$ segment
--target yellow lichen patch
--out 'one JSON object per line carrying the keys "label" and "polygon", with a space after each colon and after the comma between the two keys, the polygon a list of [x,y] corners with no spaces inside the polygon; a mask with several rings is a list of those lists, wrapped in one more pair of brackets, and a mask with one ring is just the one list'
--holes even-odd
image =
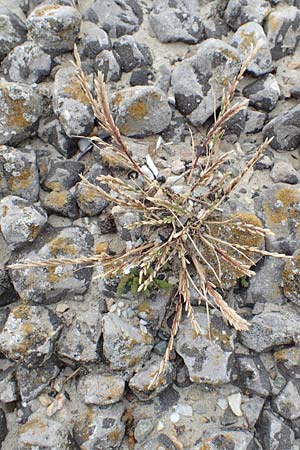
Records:
{"label": "yellow lichen patch", "polygon": [[18,306],[14,308],[11,312],[12,316],[16,319],[26,320],[30,320],[31,316],[31,312],[30,307],[26,304],[23,303]]}
{"label": "yellow lichen patch", "polygon": [[43,432],[47,429],[47,425],[46,424],[42,419],[38,417],[34,417],[34,418],[29,419],[25,424],[20,427],[19,434],[21,435],[24,433],[31,432],[35,434],[38,434],[39,432]]}
{"label": "yellow lichen patch", "polygon": [[79,192],[78,197],[79,202],[86,203],[90,202],[94,202],[95,200],[99,199],[99,194],[96,189],[90,188],[91,187],[86,187],[81,191]]}
{"label": "yellow lichen patch", "polygon": [[67,203],[68,199],[68,191],[63,191],[59,192],[57,191],[53,191],[51,192],[50,192],[45,200],[45,202],[46,206],[50,206],[54,205],[61,208],[65,207]]}
{"label": "yellow lichen patch", "polygon": [[128,112],[131,117],[138,120],[142,119],[147,115],[148,111],[148,106],[145,101],[146,100],[138,100],[134,102],[128,107]]}
{"label": "yellow lichen patch", "polygon": [[21,171],[20,170],[19,175],[12,175],[8,178],[7,182],[9,187],[11,191],[15,192],[23,189],[27,189],[29,186],[31,181],[32,171],[31,169],[25,169]]}
{"label": "yellow lichen patch", "polygon": [[107,251],[108,245],[108,243],[106,242],[97,242],[95,245],[95,252],[96,254],[100,254]]}
{"label": "yellow lichen patch", "polygon": [[60,182],[58,181],[53,181],[51,182],[47,182],[47,188],[53,191],[60,191],[62,190],[62,186]]}
{"label": "yellow lichen patch", "polygon": [[55,270],[58,268],[54,267],[48,267],[48,273],[47,277],[49,282],[52,284],[53,284],[59,281],[61,277],[61,275]]}
{"label": "yellow lichen patch", "polygon": [[256,35],[254,31],[250,32],[242,31],[241,36],[240,49],[244,52],[248,51],[250,48],[252,44],[253,48],[255,46],[257,42]]}
{"label": "yellow lichen patch", "polygon": [[35,16],[37,17],[41,17],[47,14],[47,16],[55,15],[54,14],[54,13],[56,10],[61,8],[61,6],[59,5],[47,5],[36,9],[34,13]]}
{"label": "yellow lichen patch", "polygon": [[280,27],[281,23],[280,19],[277,16],[277,14],[274,14],[274,13],[270,15],[268,19],[268,26],[269,30],[273,33],[278,31]]}
{"label": "yellow lichen patch", "polygon": [[107,435],[110,441],[114,442],[118,441],[118,440],[120,437],[120,430],[121,429],[117,428],[111,432]]}
{"label": "yellow lichen patch", "polygon": [[271,229],[273,224],[274,225],[285,223],[289,219],[297,219],[297,221],[300,221],[300,211],[294,206],[299,205],[300,201],[300,193],[299,189],[293,188],[282,188],[277,191],[275,195],[275,199],[267,202],[263,204],[263,207],[266,217],[267,224]]}
{"label": "yellow lichen patch", "polygon": [[25,112],[25,100],[21,98],[19,99],[14,99],[10,97],[9,92],[7,88],[3,88],[2,91],[5,101],[8,107],[8,112],[6,115],[6,122],[9,127],[16,129],[22,130],[32,125],[24,116]]}
{"label": "yellow lichen patch", "polygon": [[80,102],[85,105],[89,104],[89,100],[80,85],[80,82],[75,79],[73,79],[64,87],[63,92],[69,97]]}
{"label": "yellow lichen patch", "polygon": [[293,259],[286,261],[282,274],[283,288],[284,295],[291,301],[300,306],[300,252],[298,249],[294,255]]}
{"label": "yellow lichen patch", "polygon": [[49,246],[53,257],[56,257],[61,254],[67,254],[71,256],[76,256],[77,252],[76,251],[76,246],[70,242],[70,240],[66,238],[58,237],[57,237],[50,242]]}
{"label": "yellow lichen patch", "polygon": [[115,106],[119,106],[121,103],[123,99],[122,95],[121,93],[117,93],[114,97],[113,99],[113,103]]}
{"label": "yellow lichen patch", "polygon": [[240,60],[237,54],[229,49],[227,48],[222,48],[221,51],[226,57],[228,59],[235,62],[235,63],[239,63],[240,61]]}
{"label": "yellow lichen patch", "polygon": [[33,240],[37,237],[41,230],[40,226],[38,226],[33,223],[32,222],[29,226],[30,235],[30,239]]}

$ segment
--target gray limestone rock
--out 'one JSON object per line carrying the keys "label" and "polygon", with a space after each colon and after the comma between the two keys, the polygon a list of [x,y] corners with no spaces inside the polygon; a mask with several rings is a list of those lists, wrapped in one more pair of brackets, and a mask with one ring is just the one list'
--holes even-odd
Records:
{"label": "gray limestone rock", "polygon": [[258,438],[263,447],[264,450],[285,450],[291,448],[294,441],[294,434],[291,428],[284,423],[282,419],[281,419],[268,409],[265,409],[262,414],[258,422],[257,426],[257,430]]}
{"label": "gray limestone rock", "polygon": [[60,371],[57,365],[50,359],[44,363],[41,367],[31,368],[26,367],[26,365],[19,365],[16,372],[16,377],[21,398],[23,402],[28,402],[36,398],[39,394],[43,392],[45,388],[49,385],[52,380],[56,378]]}
{"label": "gray limestone rock", "polygon": [[[16,290],[23,300],[45,303],[53,303],[66,298],[71,298],[75,295],[83,294],[87,289],[89,285],[93,269],[82,266],[78,266],[74,265],[60,265],[53,267],[30,267],[11,270],[11,279]],[[30,247],[25,249],[14,256],[13,262],[17,263],[26,260],[37,260],[59,258],[70,258],[74,259],[84,256],[90,256],[93,246],[93,238],[86,228],[73,226],[62,228],[50,229],[43,233]]]}
{"label": "gray limestone rock", "polygon": [[262,109],[264,111],[269,112],[274,109],[278,101],[280,94],[280,89],[276,79],[274,75],[270,74],[262,77],[246,86],[243,90],[243,95],[249,98],[249,104],[254,107],[258,109]]}
{"label": "gray limestone rock", "polygon": [[272,405],[274,410],[283,417],[290,420],[294,420],[300,417],[300,387],[299,380],[290,380],[282,390],[278,396],[273,399]]}
{"label": "gray limestone rock", "polygon": [[103,318],[103,355],[109,363],[110,367],[114,370],[128,369],[136,366],[149,355],[154,343],[153,337],[144,327],[134,325],[132,320],[124,319],[120,317],[115,313],[108,312]]}
{"label": "gray limestone rock", "polygon": [[0,146],[0,197],[10,194],[18,196],[35,203],[38,199],[39,191],[39,176],[36,158],[36,154],[33,150],[27,149],[19,149],[2,145],[4,146]]}
{"label": "gray limestone rock", "polygon": [[75,193],[72,191],[52,191],[41,196],[41,202],[46,211],[50,214],[52,213],[58,215],[72,219],[79,218],[79,207],[78,209]]}
{"label": "gray limestone rock", "polygon": [[72,51],[73,49],[76,38],[80,30],[81,16],[77,10],[74,7],[61,5],[56,3],[52,4],[45,3],[36,7],[31,13],[27,20],[27,25],[29,37],[35,41],[43,50],[54,55],[60,54],[65,52]]}
{"label": "gray limestone rock", "polygon": [[[272,169],[272,168],[274,165],[274,154],[268,147],[263,153],[262,155],[254,165],[254,170],[261,170]],[[265,113],[260,113],[262,114],[266,117],[265,118],[267,117]]]}
{"label": "gray limestone rock", "polygon": [[72,137],[80,135],[81,136],[85,136],[90,133],[94,125],[94,116],[88,100],[81,87],[78,79],[76,75],[76,69],[72,66],[67,66],[59,69],[56,74],[54,83],[53,94],[53,109],[61,124],[67,136]]}
{"label": "gray limestone rock", "polygon": [[175,67],[172,76],[172,85],[175,97],[177,109],[190,120],[192,124],[196,126],[205,123],[208,118],[214,113],[215,108],[220,106],[223,90],[233,79],[238,72],[240,67],[240,59],[237,50],[233,47],[222,41],[217,39],[208,39],[199,45],[198,49],[196,54],[180,63]]}
{"label": "gray limestone rock", "polygon": [[0,372],[0,401],[4,403],[9,403],[13,402],[17,400],[17,388],[15,378],[15,368],[10,368]]}
{"label": "gray limestone rock", "polygon": [[294,313],[282,311],[283,312],[264,312],[254,317],[250,322],[251,325],[248,331],[241,331],[241,337],[242,343],[250,349],[259,352],[264,352],[270,350],[279,345],[288,345],[300,342],[300,327],[299,316]]}
{"label": "gray limestone rock", "polygon": [[117,38],[126,34],[131,34],[138,30],[142,22],[143,18],[142,8],[136,0],[95,0],[91,6],[83,14],[84,19],[97,24],[108,33],[111,38]]}
{"label": "gray limestone rock", "polygon": [[247,356],[240,356],[236,358],[237,366],[237,376],[236,383],[244,392],[258,395],[264,397],[268,397],[271,392],[271,386],[268,373],[262,363],[259,357]]}
{"label": "gray limestone rock", "polygon": [[95,58],[103,50],[111,50],[111,42],[109,37],[106,32],[93,22],[87,21],[83,21],[81,24],[80,32],[78,37],[79,41],[77,47],[81,58]]}
{"label": "gray limestone rock", "polygon": [[195,1],[187,0],[171,0],[167,1],[163,0],[156,0],[153,5],[149,18],[151,27],[159,41],[163,43],[181,41],[191,44],[197,43],[204,39],[205,32],[204,27],[197,10],[197,6]]}
{"label": "gray limestone rock", "polygon": [[118,450],[125,433],[125,425],[122,420],[122,416],[124,412],[124,406],[121,402],[103,409],[95,406],[89,406],[85,413],[80,416],[75,422],[73,432],[76,445],[80,448],[87,450],[103,449],[108,450]]}
{"label": "gray limestone rock", "polygon": [[176,352],[182,357],[189,372],[190,380],[195,383],[205,383],[215,385],[229,382],[233,364],[233,355],[235,332],[223,323],[222,318],[215,314],[211,316],[210,328],[212,339],[209,338],[209,333],[206,313],[202,312],[198,308],[194,308],[195,312],[195,317],[200,327],[201,332],[201,336],[196,336],[192,328],[191,322],[189,318],[184,319],[179,328],[176,346]]}
{"label": "gray limestone rock", "polygon": [[202,448],[206,450],[218,450],[229,449],[250,450],[255,449],[254,445],[254,441],[253,434],[248,431],[234,431],[231,429],[216,429],[214,430],[209,430],[204,432],[200,442],[196,443],[198,444],[200,449]]}
{"label": "gray limestone rock", "polygon": [[37,237],[47,222],[47,214],[41,207],[33,205],[26,200],[20,197],[10,195],[0,200],[0,229],[5,240],[12,249],[19,247],[29,242],[33,242]]}
{"label": "gray limestone rock", "polygon": [[80,181],[80,175],[84,169],[84,164],[80,162],[72,160],[52,160],[48,174],[43,182],[43,187],[48,190],[53,191],[63,191],[68,190],[73,187],[76,183]]}
{"label": "gray limestone rock", "polygon": [[248,425],[250,429],[254,428],[259,418],[263,408],[264,407],[265,399],[262,398],[257,396],[252,396],[243,400],[243,402],[241,406],[241,409],[246,419]]}
{"label": "gray limestone rock", "polygon": [[292,58],[289,56],[282,58],[278,63],[276,73],[276,78],[280,87],[281,94],[286,98],[294,97],[299,99],[300,95],[300,73],[299,68],[298,57],[296,53]]}
{"label": "gray limestone rock", "polygon": [[162,91],[155,87],[151,86],[137,86],[123,89],[117,92],[112,99],[112,110],[116,124],[119,128],[121,133],[126,136],[145,137],[145,136],[159,133],[165,129],[169,125],[171,118],[171,110],[168,104],[167,97]]}
{"label": "gray limestone rock", "polygon": [[235,30],[237,30],[239,26],[245,23],[254,21],[261,24],[266,16],[268,15],[271,10],[270,2],[263,0],[229,0],[224,15],[225,20],[228,25]]}
{"label": "gray limestone rock", "polygon": [[285,5],[271,12],[266,20],[265,28],[270,47],[271,53],[274,60],[277,60],[287,55],[292,54],[300,38],[299,26],[300,24],[300,12],[298,8],[293,6],[287,6]]}
{"label": "gray limestone rock", "polygon": [[125,387],[125,382],[122,377],[118,375],[104,374],[89,374],[82,377],[79,382],[77,392],[83,397],[85,404],[93,404],[99,406],[105,406],[110,405],[116,403],[120,401],[123,395]]}
{"label": "gray limestone rock", "polygon": [[[246,134],[249,134],[256,133],[262,130],[267,118],[267,115],[263,112],[250,109],[247,109],[246,112],[245,126],[244,130]],[[257,170],[257,165],[256,168]]]}
{"label": "gray limestone rock", "polygon": [[52,64],[51,56],[43,51],[37,44],[32,41],[28,41],[14,48],[4,60],[2,64],[3,71],[5,76],[8,81],[22,82],[30,84],[34,83],[38,83],[50,73]]}
{"label": "gray limestone rock", "polygon": [[67,136],[62,125],[53,113],[49,115],[41,118],[39,122],[38,133],[39,138],[44,142],[52,144],[60,154],[62,154],[65,158],[69,158],[73,156],[76,152],[78,148],[77,145],[77,138],[74,138]]}
{"label": "gray limestone rock", "polygon": [[26,26],[23,20],[18,15],[13,12],[8,8],[2,6],[0,9],[0,21],[1,25],[0,34],[0,61],[16,46],[20,44],[25,41],[27,32]]}
{"label": "gray limestone rock", "polygon": [[57,316],[49,309],[41,306],[35,306],[27,304],[20,304],[11,310],[5,323],[0,333],[0,351],[6,355],[10,359],[26,364],[27,367],[35,367],[49,359],[52,353],[54,345],[61,331],[62,327],[61,323]]}
{"label": "gray limestone rock", "polygon": [[152,65],[153,61],[150,49],[146,44],[142,44],[137,41],[131,36],[122,36],[122,37],[114,41],[113,46],[115,56],[118,63],[120,67],[123,72],[129,72],[138,67],[148,66]]}
{"label": "gray limestone rock", "polygon": [[271,147],[280,152],[283,151],[292,151],[300,146],[300,106],[296,104],[296,106],[288,110],[281,113],[273,119],[265,126],[263,130],[265,139],[266,138],[274,137],[270,145]]}
{"label": "gray limestone rock", "polygon": [[98,54],[95,60],[95,64],[94,64],[96,71],[100,71],[103,75],[104,81],[111,81],[115,82],[120,80],[121,76],[121,70],[119,65],[113,52],[108,50],[104,50]]}
{"label": "gray limestone rock", "polygon": [[0,109],[1,113],[0,132],[0,144],[9,144],[13,145],[18,143],[30,136],[35,129],[40,113],[40,109],[39,96],[34,86],[14,82],[0,81]]}
{"label": "gray limestone rock", "polygon": [[261,25],[256,22],[249,22],[242,25],[238,28],[231,41],[231,45],[237,48],[241,60],[244,61],[249,55],[251,48],[251,44],[254,48],[260,41],[260,47],[253,59],[250,62],[247,68],[248,71],[256,76],[261,76],[271,71],[273,67],[271,54],[267,37]]}
{"label": "gray limestone rock", "polygon": [[[84,185],[82,181],[77,184],[76,189],[76,199],[79,207],[83,214],[89,216],[94,216],[98,215],[107,207],[109,202],[105,199],[102,198],[96,190],[88,186]],[[108,193],[108,189],[107,185],[101,184],[97,179],[98,176],[103,175],[104,171],[103,167],[99,164],[95,163],[91,168],[85,175],[85,178],[91,183],[101,188]]]}
{"label": "gray limestone rock", "polygon": [[300,374],[300,346],[292,346],[292,347],[280,349],[274,353],[274,356],[277,366],[281,373],[282,373],[287,377],[299,378]]}
{"label": "gray limestone rock", "polygon": [[270,176],[274,183],[279,183],[279,182],[291,184],[296,184],[300,182],[300,178],[297,170],[293,168],[293,167],[290,163],[283,161],[279,161],[274,164],[274,165],[270,173]]}

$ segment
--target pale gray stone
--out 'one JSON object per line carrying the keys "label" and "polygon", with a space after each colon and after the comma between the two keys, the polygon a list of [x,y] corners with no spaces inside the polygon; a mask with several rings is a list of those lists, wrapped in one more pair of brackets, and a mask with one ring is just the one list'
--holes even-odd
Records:
{"label": "pale gray stone", "polygon": [[106,32],[93,22],[87,21],[82,21],[80,31],[78,38],[79,38],[78,46],[78,51],[82,59],[83,58],[94,58],[103,50],[111,50],[111,42],[109,37]]}
{"label": "pale gray stone", "polygon": [[95,70],[102,72],[105,81],[111,81],[115,82],[120,80],[121,76],[121,70],[119,65],[113,52],[108,50],[102,50],[97,56],[95,60]]}
{"label": "pale gray stone", "polygon": [[237,30],[239,26],[247,22],[254,21],[260,23],[262,23],[264,19],[269,13],[271,11],[271,7],[269,2],[264,0],[229,0],[225,12],[224,16],[225,20],[229,26],[235,30]]}
{"label": "pale gray stone", "polygon": [[294,420],[300,417],[300,387],[299,380],[290,380],[287,384],[276,398],[272,402],[273,409],[283,417],[287,419]]}
{"label": "pale gray stone", "polygon": [[269,410],[267,409],[263,411],[263,412],[257,425],[258,437],[259,440],[262,445],[264,450],[285,450],[291,448],[294,441],[294,434],[291,428],[284,423],[283,420],[278,417]]}
{"label": "pale gray stone", "polygon": [[[1,25],[0,34],[0,61],[16,46],[20,44],[25,41],[27,31],[26,26],[23,20],[16,14],[6,7],[0,7],[0,21]],[[6,2],[6,3],[8,7],[8,2]]]}
{"label": "pale gray stone", "polygon": [[292,184],[296,184],[300,182],[300,178],[297,170],[293,168],[293,167],[290,163],[283,161],[279,161],[274,164],[274,165],[270,173],[270,176],[272,180],[276,183],[282,182],[285,183]]}
{"label": "pale gray stone", "polygon": [[93,404],[99,406],[105,406],[116,403],[120,401],[124,392],[125,386],[125,382],[122,377],[118,375],[102,374],[88,374],[80,379],[78,386],[78,393],[83,397],[85,404]]}

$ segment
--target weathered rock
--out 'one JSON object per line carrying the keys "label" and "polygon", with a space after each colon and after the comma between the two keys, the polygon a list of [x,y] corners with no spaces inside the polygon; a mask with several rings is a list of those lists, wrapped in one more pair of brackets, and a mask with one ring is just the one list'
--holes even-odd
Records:
{"label": "weathered rock", "polygon": [[257,76],[263,75],[271,71],[273,66],[272,62],[272,58],[269,46],[268,40],[261,25],[256,22],[248,22],[238,28],[231,41],[231,45],[237,48],[241,60],[244,61],[249,55],[252,46],[255,47],[260,41],[260,47],[256,54],[250,62],[247,68],[247,70]]}
{"label": "weathered rock", "polygon": [[[88,186],[84,186],[84,182],[79,182],[76,187],[76,199],[79,207],[82,212],[86,215],[90,216],[94,216],[99,214],[107,207],[109,202],[105,199],[94,189]],[[102,185],[96,178],[104,173],[103,167],[99,164],[95,163],[87,173],[85,177],[89,182],[103,189],[104,191],[108,192],[108,187],[102,183]]]}
{"label": "weathered rock", "polygon": [[87,21],[83,21],[81,24],[80,33],[78,37],[79,39],[78,46],[78,51],[81,58],[94,58],[103,50],[111,50],[111,42],[106,32],[93,22]]}
{"label": "weathered rock", "polygon": [[101,409],[94,406],[90,406],[83,415],[78,418],[75,422],[73,430],[75,442],[78,447],[87,450],[93,450],[97,448],[111,450],[118,449],[125,434],[125,425],[121,418],[124,412],[124,408],[123,404],[119,403],[118,404],[110,406],[105,409]]}
{"label": "weathered rock", "polygon": [[161,433],[155,437],[141,444],[137,444],[135,447],[135,450],[151,450],[155,449],[164,450],[176,450],[175,444],[172,441],[166,434]]}
{"label": "weathered rock", "polygon": [[0,411],[0,446],[5,439],[8,431],[7,428],[6,417],[4,412],[1,408]]}
{"label": "weathered rock", "polygon": [[73,305],[71,309],[64,314],[64,318],[68,321],[67,326],[65,327],[57,344],[57,354],[63,359],[68,358],[66,359],[77,361],[84,364],[92,362],[96,362],[99,360],[98,349],[99,339],[102,332],[102,317],[99,310],[99,302],[90,300],[87,302],[83,302],[77,305]]}
{"label": "weathered rock", "polygon": [[281,59],[278,63],[276,73],[276,78],[280,87],[281,94],[286,98],[294,97],[299,99],[300,95],[300,76],[298,58],[297,53],[292,57],[289,56]]}
{"label": "weathered rock", "polygon": [[46,193],[41,199],[42,204],[48,213],[52,213],[73,219],[78,218],[79,214],[79,210],[77,205],[75,193],[71,191],[53,191],[49,193]]}
{"label": "weathered rock", "polygon": [[153,61],[150,49],[146,44],[142,44],[137,41],[131,36],[124,36],[114,41],[113,46],[114,52],[118,63],[122,71],[129,72],[138,67],[151,66]]}
{"label": "weathered rock", "polygon": [[[254,165],[254,170],[262,170],[271,169],[274,165],[274,155],[272,151],[268,148],[263,152],[263,154],[262,155]],[[265,115],[265,119],[266,117],[267,116],[263,113],[260,113]]]}
{"label": "weathered rock", "polygon": [[26,423],[20,427],[19,432],[18,449],[21,450],[33,449],[42,450],[68,450],[69,447],[68,442],[68,431],[64,424],[48,418],[39,412],[31,415]]}
{"label": "weathered rock", "polygon": [[245,398],[241,406],[241,409],[245,417],[247,422],[250,429],[254,428],[259,418],[263,408],[264,407],[265,399],[262,398],[257,396],[253,396],[246,399]]}
{"label": "weathered rock", "polygon": [[263,447],[264,450],[281,450],[290,448],[294,442],[294,434],[291,428],[284,423],[282,419],[280,419],[274,414],[270,410],[266,409],[263,412],[257,425],[258,438]]}
{"label": "weathered rock", "polygon": [[14,368],[10,368],[8,369],[0,372],[0,401],[4,403],[9,403],[17,400],[17,389],[16,382],[14,378],[15,374],[15,372]]}
{"label": "weathered rock", "polygon": [[142,419],[138,421],[134,430],[134,436],[136,441],[139,442],[144,441],[146,437],[150,434],[154,427],[154,421],[150,419]]}
{"label": "weathered rock", "polygon": [[146,85],[153,84],[153,82],[155,78],[155,76],[153,72],[150,68],[146,67],[141,67],[143,68],[138,68],[133,70],[129,82],[131,86]]}
{"label": "weathered rock", "polygon": [[80,162],[71,160],[67,161],[63,160],[58,160],[54,161],[51,161],[51,165],[47,176],[43,182],[43,187],[48,190],[53,191],[64,191],[69,189],[73,187],[76,183],[80,181],[80,175],[84,169],[84,164]]}
{"label": "weathered rock", "polygon": [[100,374],[88,374],[80,379],[78,386],[78,393],[83,397],[85,404],[93,404],[99,406],[105,406],[113,404],[118,402],[121,400],[125,387],[125,383],[122,377],[118,375]]}
{"label": "weathered rock", "polygon": [[51,56],[43,51],[38,45],[31,41],[28,41],[14,48],[5,59],[2,64],[3,71],[5,76],[8,81],[21,82],[32,84],[33,83],[38,83],[50,73],[52,64]]}
{"label": "weathered rock", "polygon": [[294,380],[287,383],[287,384],[276,398],[272,402],[273,409],[283,417],[292,420],[296,419],[300,417],[300,387],[299,380]]}
{"label": "weathered rock", "polygon": [[271,53],[274,60],[277,60],[289,54],[292,54],[300,38],[299,28],[300,22],[300,13],[299,9],[293,6],[283,6],[270,13],[267,18],[265,28],[270,47]]}
{"label": "weathered rock", "polygon": [[1,23],[0,42],[0,61],[16,46],[20,44],[25,41],[27,32],[26,26],[22,19],[16,14],[12,12],[9,8],[4,7],[0,7],[0,19]]}
{"label": "weathered rock", "polygon": [[280,91],[279,86],[274,75],[270,74],[262,77],[246,86],[243,91],[243,95],[249,98],[249,104],[254,107],[269,112],[274,109],[278,101],[280,95]]}
{"label": "weathered rock", "polygon": [[53,113],[48,116],[42,117],[39,122],[38,135],[43,142],[52,144],[60,154],[62,154],[65,158],[69,158],[73,156],[77,151],[77,139],[67,136],[62,125]]}
{"label": "weathered rock", "polygon": [[286,261],[282,274],[283,286],[283,290],[285,297],[295,304],[299,306],[300,304],[300,250],[296,250],[293,255],[293,259]]}
{"label": "weathered rock", "polygon": [[268,373],[262,363],[259,357],[245,356],[240,356],[236,359],[237,363],[237,378],[236,383],[243,391],[247,393],[256,394],[263,397],[269,397],[271,390],[271,386]]}
{"label": "weathered rock", "polygon": [[3,266],[0,265],[0,307],[10,304],[17,300],[17,296],[10,281],[10,279],[7,270],[5,270]]}
{"label": "weathered rock", "polygon": [[73,50],[75,40],[80,30],[81,18],[80,14],[74,7],[57,4],[47,4],[47,3],[36,7],[31,13],[27,20],[27,25],[29,37],[33,39],[42,49],[49,53],[56,55]]}
{"label": "weathered rock", "polygon": [[296,346],[293,346],[289,348],[284,348],[274,352],[274,357],[278,368],[286,377],[290,377],[299,378],[300,372],[300,347]]}
{"label": "weathered rock", "polygon": [[83,16],[85,19],[97,24],[108,33],[110,37],[117,38],[126,34],[131,34],[139,29],[141,23],[143,18],[142,8],[141,7],[136,0],[122,0],[122,3],[118,0],[95,0],[95,2],[85,11]]}
{"label": "weathered rock", "polygon": [[128,369],[136,366],[149,355],[153,345],[153,337],[146,329],[133,325],[131,320],[127,320],[123,319],[116,314],[109,312],[103,317],[103,355],[109,363],[111,368],[115,370]]}
{"label": "weathered rock", "polygon": [[246,111],[245,126],[244,130],[246,134],[249,134],[256,133],[262,130],[267,118],[266,114],[260,111],[256,111],[251,109],[247,109]]}
{"label": "weathered rock", "polygon": [[221,430],[217,429],[215,430],[210,430],[203,433],[203,436],[198,444],[200,449],[202,448],[206,450],[222,450],[226,448],[231,449],[248,450],[255,447],[254,446],[253,434],[248,431],[234,431],[230,429],[226,430],[227,429]]}
{"label": "weathered rock", "polygon": [[[241,134],[244,132],[246,119],[246,109],[243,109],[236,114],[228,120],[227,121],[224,125],[224,140],[233,144],[237,142],[239,139]],[[248,100],[242,97],[235,100],[240,101],[246,100]]]}
{"label": "weathered rock", "polygon": [[39,177],[35,152],[33,150],[25,149],[18,149],[6,146],[0,146],[0,197],[11,194],[21,197],[32,202],[36,202],[38,200],[39,188]]}
{"label": "weathered rock", "polygon": [[12,309],[0,333],[0,351],[5,354],[8,358],[25,364],[29,367],[35,367],[49,358],[53,350],[54,344],[60,333],[62,326],[57,316],[50,309],[40,306],[34,306],[26,304],[21,304]]}
{"label": "weathered rock", "polygon": [[32,205],[26,200],[16,196],[8,195],[0,201],[0,229],[5,240],[12,249],[23,245],[28,242],[33,242],[40,233],[47,221],[47,214],[41,207]]}
{"label": "weathered rock", "polygon": [[268,15],[271,10],[271,7],[268,1],[262,0],[245,0],[241,2],[240,0],[229,0],[224,15],[225,20],[228,25],[235,30],[245,23],[254,21],[260,24],[263,22],[264,18]]}
{"label": "weathered rock", "polygon": [[171,118],[171,110],[168,104],[165,94],[157,88],[150,86],[137,86],[123,89],[117,92],[112,99],[112,106],[116,124],[119,128],[121,133],[127,136],[143,137],[149,135],[159,133],[169,125]]}
{"label": "weathered rock", "polygon": [[90,105],[88,99],[82,89],[76,74],[75,68],[71,66],[59,68],[56,74],[54,83],[53,94],[53,108],[66,134],[70,137],[81,135],[86,136],[91,132],[94,124],[94,116]]}
{"label": "weathered rock", "polygon": [[161,0],[156,0],[153,5],[153,7],[149,17],[150,24],[156,36],[161,43],[181,41],[192,44],[200,42],[204,37],[204,26],[198,14],[196,4],[194,1],[182,0],[169,1]]}
{"label": "weathered rock", "polygon": [[223,90],[233,79],[238,72],[240,67],[240,60],[237,50],[233,47],[218,39],[208,39],[199,45],[197,53],[176,66],[173,72],[172,79],[172,85],[178,110],[190,120],[193,125],[199,125],[204,123],[214,112],[215,108],[220,106]]}
{"label": "weathered rock", "polygon": [[0,144],[16,144],[29,137],[34,130],[40,115],[39,95],[37,95],[36,88],[32,86],[19,83],[0,81],[0,109],[2,112],[0,126]]}
{"label": "weathered rock", "polygon": [[120,80],[121,76],[121,70],[113,52],[108,50],[104,50],[98,54],[95,60],[95,67],[96,71],[102,72],[105,81],[111,81],[115,82]]}
{"label": "weathered rock", "polygon": [[129,387],[140,400],[148,400],[156,396],[165,389],[166,389],[173,380],[175,373],[174,368],[170,362],[167,363],[164,371],[159,378],[156,385],[155,383],[152,388],[149,389],[149,385],[153,380],[153,378],[158,371],[161,363],[161,357],[154,355],[145,363],[145,366],[140,370],[131,378],[129,383]]}
{"label": "weathered rock", "polygon": [[[58,302],[61,298],[71,298],[75,295],[83,294],[87,289],[91,280],[92,269],[74,265],[60,265],[52,267],[30,267],[11,270],[11,278],[15,288],[22,299],[35,302],[50,303]],[[50,229],[37,239],[31,247],[22,251],[14,258],[14,262],[24,262],[25,259],[33,261],[52,258],[69,258],[74,259],[91,255],[93,244],[93,237],[84,227],[68,227],[63,228]]]}
{"label": "weathered rock", "polygon": [[249,348],[258,352],[262,352],[270,350],[279,345],[287,345],[300,342],[300,327],[299,316],[294,313],[282,311],[283,312],[264,312],[254,317],[250,322],[251,325],[248,331],[241,332],[242,343]]}
{"label": "weathered rock", "polygon": [[233,353],[235,332],[224,324],[221,317],[215,314],[211,316],[210,331],[212,339],[209,338],[209,333],[207,319],[207,315],[198,308],[195,308],[195,317],[200,327],[201,335],[196,337],[189,318],[184,319],[180,326],[176,346],[176,350],[183,359],[189,371],[190,380],[195,383],[205,383],[215,385],[229,382],[233,363]]}
{"label": "weathered rock", "polygon": [[52,380],[56,378],[60,370],[56,364],[50,360],[44,364],[40,367],[34,368],[29,368],[24,365],[19,365],[17,369],[16,376],[19,390],[22,402],[28,402],[34,399],[49,385]]}
{"label": "weathered rock", "polygon": [[270,173],[270,177],[275,183],[279,183],[279,182],[291,184],[296,184],[300,182],[300,178],[296,169],[294,169],[292,165],[290,163],[283,161],[280,161],[276,162]]}

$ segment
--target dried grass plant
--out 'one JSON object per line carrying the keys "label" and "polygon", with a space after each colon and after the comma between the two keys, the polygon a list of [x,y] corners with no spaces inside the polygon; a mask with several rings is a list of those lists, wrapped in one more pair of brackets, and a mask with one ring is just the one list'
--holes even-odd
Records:
{"label": "dried grass plant", "polygon": [[[265,236],[272,233],[258,222],[238,215],[225,217],[221,207],[226,203],[234,189],[247,172],[252,168],[270,142],[266,140],[237,176],[233,177],[225,167],[233,152],[221,153],[219,147],[225,123],[248,105],[246,100],[231,105],[231,101],[249,63],[257,51],[257,47],[252,49],[233,82],[224,93],[219,114],[200,146],[194,146],[193,135],[191,149],[192,161],[190,168],[181,176],[186,189],[181,193],[175,193],[171,186],[166,183],[160,183],[153,177],[146,176],[142,168],[134,158],[115,123],[111,113],[102,74],[98,73],[95,82],[95,96],[91,91],[86,77],[82,70],[78,50],[74,50],[75,62],[81,87],[89,101],[99,125],[109,134],[112,140],[109,144],[96,136],[91,138],[94,145],[101,147],[110,147],[118,158],[139,175],[142,185],[121,177],[107,175],[98,177],[98,181],[110,187],[108,192],[81,177],[83,183],[113,205],[119,205],[137,213],[140,219],[129,227],[133,229],[140,229],[146,238],[143,243],[138,243],[124,253],[113,256],[105,253],[76,259],[57,259],[34,262],[27,261],[9,267],[16,269],[27,267],[55,266],[63,264],[102,264],[104,277],[114,277],[125,274],[132,268],[139,271],[139,292],[146,290],[158,274],[169,265],[178,273],[178,283],[173,299],[175,313],[167,347],[158,371],[154,376],[148,389],[154,389],[164,371],[171,352],[183,313],[190,318],[195,335],[201,335],[201,331],[196,319],[191,300],[191,287],[197,292],[199,303],[219,309],[227,322],[237,330],[248,330],[249,323],[227,304],[222,295],[224,280],[228,274],[236,279],[245,276],[250,277],[255,274],[251,269],[261,255],[289,258],[288,256],[266,252],[262,244]],[[162,229],[167,238],[159,240],[159,233]],[[148,236],[156,237],[147,241]],[[238,239],[243,235],[246,239]]]}

